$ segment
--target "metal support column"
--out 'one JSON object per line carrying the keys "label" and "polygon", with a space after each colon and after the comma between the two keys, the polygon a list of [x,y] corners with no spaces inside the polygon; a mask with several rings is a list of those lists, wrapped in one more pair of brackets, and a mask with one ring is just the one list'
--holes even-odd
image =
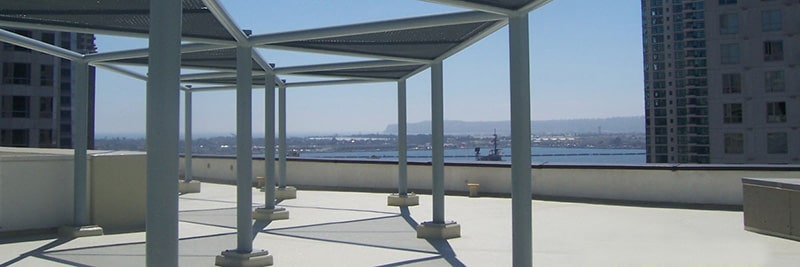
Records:
{"label": "metal support column", "polygon": [[265,204],[263,208],[258,208],[252,213],[254,219],[261,220],[268,220],[270,221],[288,219],[290,214],[283,208],[276,208],[276,199],[282,199],[277,193],[275,186],[276,182],[275,159],[275,115],[276,111],[275,104],[275,80],[276,78],[274,74],[267,74],[265,77],[265,136],[265,184],[263,189],[265,198]]}
{"label": "metal support column", "polygon": [[440,224],[445,224],[444,187],[444,128],[443,75],[443,68],[441,60],[431,64],[431,74],[432,94],[431,98],[432,104],[432,174],[433,183],[432,186],[433,208],[433,223]]}
{"label": "metal support column", "polygon": [[398,133],[397,139],[398,151],[398,192],[389,196],[386,203],[390,206],[415,206],[419,204],[419,197],[413,193],[408,193],[407,178],[408,180],[407,165],[407,105],[406,84],[406,80],[404,79],[397,82]]}
{"label": "metal support column", "polygon": [[265,149],[264,153],[265,161],[265,209],[274,209],[276,204],[275,197],[275,129],[275,74],[267,74],[265,77],[265,96],[264,100],[265,106]]}
{"label": "metal support column", "polygon": [[279,148],[278,152],[279,162],[278,174],[279,178],[279,188],[283,189],[287,187],[287,172],[286,155],[287,151],[286,136],[286,89],[285,85],[280,85],[278,91],[279,95],[278,102],[279,115],[278,120],[278,136]]}
{"label": "metal support column", "polygon": [[150,1],[149,59],[146,104],[147,187],[146,238],[146,266],[178,266],[178,185],[176,181],[178,175],[179,99],[180,50],[182,18],[182,1]]}
{"label": "metal support column", "polygon": [[398,169],[398,193],[401,197],[408,195],[407,180],[407,106],[406,83],[406,79],[397,82],[398,120]]}
{"label": "metal support column", "polygon": [[184,93],[184,150],[184,182],[188,183],[192,181],[193,176],[192,175],[192,92],[187,89]]}
{"label": "metal support column", "polygon": [[432,222],[424,222],[417,227],[417,237],[420,238],[446,239],[460,237],[460,225],[453,221],[445,221],[445,207],[444,202],[445,198],[444,181],[444,122],[443,79],[443,69],[441,60],[431,64],[431,87],[432,95],[431,99],[432,117],[432,180],[433,218]]}
{"label": "metal support column", "polygon": [[89,214],[87,166],[88,128],[88,107],[89,97],[88,64],[85,62],[73,62],[72,66],[75,79],[75,85],[73,88],[72,139],[74,154],[74,214],[73,220],[74,226],[84,226],[89,224]]}
{"label": "metal support column", "polygon": [[[287,154],[286,135],[286,93],[285,80],[279,86],[278,93],[279,91],[278,107],[279,111],[278,126],[279,135],[278,163],[279,161],[278,170],[278,188],[275,194],[275,198],[280,200],[291,199],[296,199],[296,188],[291,186],[287,186],[287,165],[286,158]],[[272,218],[283,218],[286,216],[273,215]],[[280,212],[277,209],[276,212]]]}
{"label": "metal support column", "polygon": [[252,48],[249,46],[238,46],[236,49],[237,83],[236,96],[236,126],[237,130],[236,139],[237,150],[236,148],[237,192],[237,252],[242,254],[252,252],[252,192],[251,188],[252,182],[252,76]]}
{"label": "metal support column", "polygon": [[513,16],[509,18],[509,43],[511,116],[512,162],[512,240],[513,266],[532,266],[532,231],[532,203],[531,150],[530,81],[529,30],[528,17],[527,13]]}

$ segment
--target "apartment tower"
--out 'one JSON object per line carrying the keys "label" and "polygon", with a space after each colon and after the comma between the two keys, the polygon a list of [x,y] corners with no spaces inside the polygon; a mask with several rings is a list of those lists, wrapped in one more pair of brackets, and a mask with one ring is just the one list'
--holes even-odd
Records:
{"label": "apartment tower", "polygon": [[[72,65],[70,61],[9,44],[4,42],[0,51],[0,71],[2,75],[0,83],[0,146],[59,148],[72,148],[72,104],[73,83],[75,79],[72,74]],[[7,29],[14,33],[85,54],[96,52],[93,34],[21,30]],[[90,149],[94,146],[94,105],[95,69],[90,66],[89,89],[89,114],[88,145]]]}
{"label": "apartment tower", "polygon": [[647,140],[647,163],[725,163],[748,164],[800,164],[800,65],[800,0],[642,0],[646,124]]}

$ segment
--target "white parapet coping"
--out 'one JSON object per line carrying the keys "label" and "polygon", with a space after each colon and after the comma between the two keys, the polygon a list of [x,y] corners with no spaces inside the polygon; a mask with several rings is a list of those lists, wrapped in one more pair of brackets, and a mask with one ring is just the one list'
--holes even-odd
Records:
{"label": "white parapet coping", "polygon": [[[539,163],[531,167],[533,196],[676,204],[742,206],[742,194],[741,177],[796,177],[800,166],[796,165],[706,165],[692,164],[670,165],[658,164],[616,165],[568,164]],[[360,160],[290,159],[287,163],[287,181],[298,187],[323,188],[374,191],[378,190],[397,191],[397,162]],[[468,183],[480,184],[479,194],[487,196],[496,195],[510,195],[510,165],[502,163],[445,163],[445,192],[468,193]],[[193,174],[202,179],[231,183],[236,180],[231,167],[235,163],[232,157],[194,157]],[[429,163],[410,162],[408,166],[408,189],[420,191],[431,190],[431,167]],[[263,173],[263,168],[256,167],[254,174]],[[254,166],[261,166],[262,159],[256,159]]]}

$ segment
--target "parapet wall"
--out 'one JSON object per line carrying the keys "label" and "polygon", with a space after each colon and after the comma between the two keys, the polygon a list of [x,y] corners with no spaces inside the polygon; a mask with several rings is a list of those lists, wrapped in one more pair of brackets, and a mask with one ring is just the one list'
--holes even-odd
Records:
{"label": "parapet wall", "polygon": [[[630,165],[539,164],[531,166],[534,196],[554,198],[572,198],[634,202],[742,206],[742,177],[800,178],[800,166],[775,165]],[[297,159],[288,159],[287,164],[287,184],[301,188],[320,188],[391,192],[397,188],[398,163],[392,161]],[[480,183],[480,193],[500,195],[510,195],[510,165],[506,163],[448,163],[445,167],[445,190],[450,192],[467,193],[467,183]],[[193,174],[197,179],[231,183],[235,183],[235,157],[193,157]],[[413,162],[408,165],[408,186],[411,191],[424,192],[431,191],[431,163]],[[264,159],[256,159],[253,164],[254,176],[264,176]]]}
{"label": "parapet wall", "polygon": [[[26,231],[53,230],[60,226],[73,224],[74,159],[72,150],[65,149],[12,148],[0,147],[0,234]],[[88,151],[87,166],[89,189],[89,204],[90,222],[103,227],[106,232],[118,232],[144,229],[146,196],[146,154],[139,152]]]}

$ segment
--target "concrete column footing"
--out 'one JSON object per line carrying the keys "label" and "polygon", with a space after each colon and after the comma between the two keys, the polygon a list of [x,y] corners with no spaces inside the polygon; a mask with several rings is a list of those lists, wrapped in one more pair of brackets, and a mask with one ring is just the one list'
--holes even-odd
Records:
{"label": "concrete column footing", "polygon": [[296,199],[297,198],[296,194],[297,190],[295,187],[289,186],[287,186],[282,188],[280,187],[276,187],[275,194],[275,198],[278,200],[292,199]]}
{"label": "concrete column footing", "polygon": [[252,212],[252,216],[254,220],[268,220],[272,221],[277,220],[284,220],[289,219],[289,212],[284,208],[266,209],[268,208],[257,208]]}
{"label": "concrete column footing", "polygon": [[180,194],[197,193],[201,192],[201,184],[199,181],[191,180],[193,181],[186,182],[182,181],[178,181],[179,192]]}
{"label": "concrete column footing", "polygon": [[417,226],[416,230],[418,238],[433,239],[447,239],[456,238],[460,237],[460,225],[453,221],[447,221],[443,223],[431,222],[424,222]]}
{"label": "concrete column footing", "polygon": [[221,255],[217,255],[215,261],[215,266],[230,267],[250,267],[273,266],[273,257],[267,250],[254,251],[250,253],[241,253],[234,250],[226,250],[221,253]]}
{"label": "concrete column footing", "polygon": [[387,206],[415,206],[419,205],[419,197],[414,193],[409,193],[405,195],[400,195],[399,193],[395,193],[388,196],[387,201]]}
{"label": "concrete column footing", "polygon": [[75,238],[93,236],[99,236],[104,235],[103,229],[99,226],[95,225],[75,226],[68,225],[59,227],[58,232],[59,237],[66,238]]}

